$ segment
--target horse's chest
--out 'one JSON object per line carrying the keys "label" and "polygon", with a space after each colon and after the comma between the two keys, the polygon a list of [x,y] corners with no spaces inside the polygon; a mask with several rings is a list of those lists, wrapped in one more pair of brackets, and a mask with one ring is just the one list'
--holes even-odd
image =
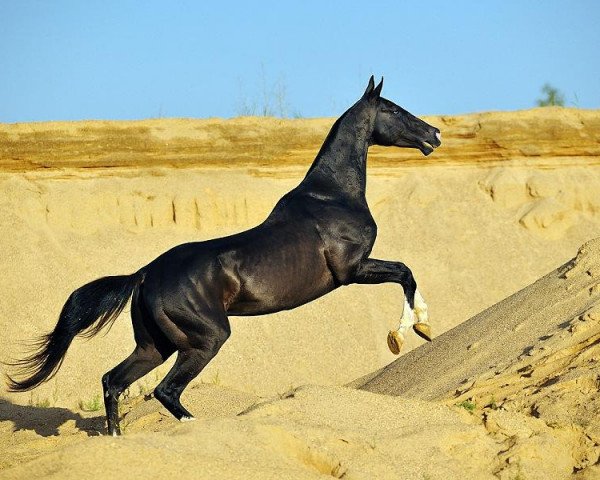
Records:
{"label": "horse's chest", "polygon": [[376,238],[377,232],[376,224],[370,215],[338,216],[336,220],[331,222],[320,232],[324,242],[326,259],[331,272],[340,283],[345,283],[345,280],[360,262],[369,256]]}
{"label": "horse's chest", "polygon": [[339,224],[331,229],[328,236],[330,242],[347,244],[348,248],[357,249],[371,249],[376,237],[376,228],[375,224],[359,224],[352,222],[353,223]]}
{"label": "horse's chest", "polygon": [[360,211],[351,211],[340,213],[334,217],[325,225],[323,229],[330,241],[338,242],[342,242],[359,246],[364,246],[370,249],[374,243],[377,233],[377,227],[373,218],[368,210]]}

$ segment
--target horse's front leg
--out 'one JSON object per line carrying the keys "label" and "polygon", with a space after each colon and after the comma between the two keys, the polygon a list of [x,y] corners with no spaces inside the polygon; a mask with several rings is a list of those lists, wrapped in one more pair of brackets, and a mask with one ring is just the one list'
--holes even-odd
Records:
{"label": "horse's front leg", "polygon": [[398,354],[404,341],[404,335],[411,326],[419,336],[431,342],[431,329],[429,323],[427,306],[419,291],[411,270],[404,264],[400,262],[388,261],[373,259],[364,259],[351,277],[350,283],[364,284],[397,283],[401,285],[405,294],[403,313],[398,328],[388,333],[388,346],[393,353]]}

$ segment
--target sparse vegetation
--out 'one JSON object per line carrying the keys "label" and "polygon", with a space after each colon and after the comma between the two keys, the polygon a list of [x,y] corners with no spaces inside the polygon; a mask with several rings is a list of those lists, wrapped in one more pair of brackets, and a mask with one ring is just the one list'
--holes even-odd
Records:
{"label": "sparse vegetation", "polygon": [[29,406],[40,408],[48,408],[51,406],[51,402],[49,398],[41,398],[37,395],[34,400],[33,394],[31,394],[28,403]]}
{"label": "sparse vegetation", "polygon": [[100,410],[102,406],[102,403],[99,394],[96,394],[92,399],[88,400],[80,400],[78,404],[81,410],[87,412],[94,412]]}
{"label": "sparse vegetation", "polygon": [[264,64],[261,64],[258,95],[261,100],[249,100],[246,95],[240,82],[240,99],[238,103],[236,111],[237,115],[246,116],[273,116],[283,118],[301,118],[301,114],[295,109],[290,115],[291,108],[287,100],[287,86],[282,76],[273,82],[268,81]]}
{"label": "sparse vegetation", "polygon": [[489,401],[486,405],[486,408],[489,408],[493,410],[497,410],[499,408],[496,401],[494,396],[492,395]]}
{"label": "sparse vegetation", "polygon": [[144,396],[148,395],[152,391],[148,384],[145,382],[140,382],[136,385],[138,386],[139,394],[140,395]]}
{"label": "sparse vegetation", "polygon": [[472,400],[465,400],[461,402],[456,404],[456,406],[464,409],[470,412],[471,413],[475,410],[476,406],[476,403],[471,401]]}
{"label": "sparse vegetation", "polygon": [[548,83],[547,83],[542,86],[541,90],[544,96],[536,101],[536,104],[541,107],[550,106],[564,106],[565,102],[564,95],[559,90]]}
{"label": "sparse vegetation", "polygon": [[57,404],[58,398],[58,386],[55,381],[51,399],[48,397],[43,398],[38,395],[34,396],[33,392],[30,393],[30,396],[28,401],[28,405],[33,407],[42,408],[48,408]]}

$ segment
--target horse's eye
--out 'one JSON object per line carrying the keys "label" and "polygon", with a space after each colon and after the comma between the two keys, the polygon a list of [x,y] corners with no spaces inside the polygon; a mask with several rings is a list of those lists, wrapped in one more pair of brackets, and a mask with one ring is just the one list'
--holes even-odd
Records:
{"label": "horse's eye", "polygon": [[391,112],[395,115],[399,114],[401,112],[398,110],[394,110]]}

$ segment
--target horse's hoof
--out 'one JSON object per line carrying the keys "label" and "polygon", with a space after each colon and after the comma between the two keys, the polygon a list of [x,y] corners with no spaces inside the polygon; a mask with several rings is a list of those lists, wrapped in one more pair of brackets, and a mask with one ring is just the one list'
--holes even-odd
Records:
{"label": "horse's hoof", "polygon": [[413,325],[413,329],[417,335],[418,335],[422,338],[428,341],[432,341],[431,330],[430,324],[419,322]]}
{"label": "horse's hoof", "polygon": [[390,350],[393,354],[398,355],[400,352],[404,341],[401,334],[397,331],[389,331],[387,338],[387,343]]}

